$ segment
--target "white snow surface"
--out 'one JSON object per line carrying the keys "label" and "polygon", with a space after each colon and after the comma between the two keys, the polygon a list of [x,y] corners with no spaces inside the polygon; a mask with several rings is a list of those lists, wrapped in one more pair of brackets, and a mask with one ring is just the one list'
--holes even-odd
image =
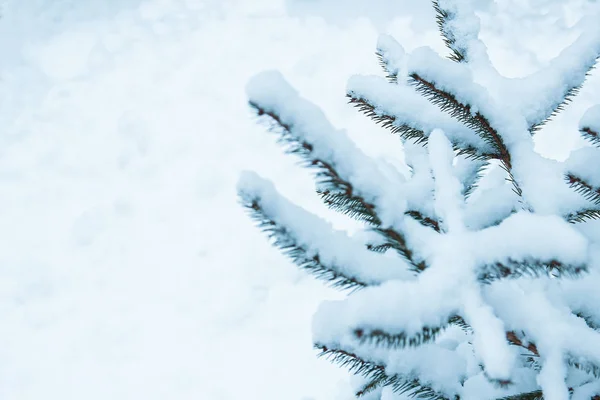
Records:
{"label": "white snow surface", "polygon": [[582,117],[579,125],[580,129],[588,128],[595,132],[600,132],[600,105],[596,105],[589,108]]}
{"label": "white snow surface", "polygon": [[[347,221],[324,210],[312,194],[312,181],[249,114],[244,89],[249,78],[264,69],[280,69],[300,92],[323,107],[334,125],[348,128],[348,135],[369,155],[384,157],[395,165],[403,164],[397,141],[345,104],[346,80],[353,74],[379,74],[375,52],[379,31],[388,31],[410,51],[425,44],[443,50],[428,3],[407,1],[380,0],[367,10],[357,0],[340,9],[333,0],[26,0],[4,0],[0,15],[0,398],[9,400],[182,399],[233,400],[242,399],[351,400],[346,371],[314,357],[311,340],[311,318],[321,300],[341,297],[301,273],[268,244],[237,204],[235,185],[241,170],[253,169],[276,182],[278,190],[313,213],[329,218],[337,228],[353,227]],[[490,39],[490,59],[498,69],[516,75],[537,70],[556,54],[556,38],[572,37],[567,28],[592,6],[583,0],[565,8],[550,0],[512,1],[490,7],[480,0],[482,36]],[[600,102],[600,81],[593,75],[578,100],[551,124],[536,144],[544,153],[560,160],[583,143],[576,131],[577,122],[589,106]],[[563,288],[575,305],[582,290],[598,297],[595,288],[574,283]],[[484,376],[470,379],[473,394],[486,385]],[[496,24],[488,25],[487,11],[500,12]],[[442,372],[429,370],[433,380],[452,381],[452,376],[433,376]],[[567,343],[575,354],[584,344]],[[447,359],[447,364],[462,366],[462,360]],[[433,347],[429,351],[436,356],[446,350]],[[585,344],[594,343],[581,328]],[[471,360],[467,368],[477,368],[478,360]],[[381,399],[398,399],[386,392]],[[502,360],[506,354],[489,354]]]}

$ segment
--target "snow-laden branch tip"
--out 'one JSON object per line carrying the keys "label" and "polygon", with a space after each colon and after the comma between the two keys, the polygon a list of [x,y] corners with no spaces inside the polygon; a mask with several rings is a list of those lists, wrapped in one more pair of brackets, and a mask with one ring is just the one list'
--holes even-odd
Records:
{"label": "snow-laden branch tip", "polygon": [[340,176],[352,184],[355,189],[366,201],[375,205],[378,215],[386,227],[402,223],[398,216],[407,205],[402,188],[404,179],[399,172],[392,177],[382,172],[377,164],[357,148],[344,131],[335,129],[327,119],[319,107],[300,97],[296,91],[288,84],[278,71],[268,71],[259,74],[252,78],[246,88],[250,103],[262,113],[271,114],[305,146],[310,146],[311,156],[330,164]]}
{"label": "snow-laden branch tip", "polygon": [[354,76],[349,79],[347,86],[347,93],[353,98],[364,100],[373,106],[375,115],[383,116],[387,115],[393,119],[393,126],[400,126],[404,124],[421,131],[427,137],[435,129],[442,129],[455,145],[461,148],[474,147],[480,150],[481,154],[492,153],[492,149],[471,130],[445,113],[441,112],[437,107],[417,93],[411,88],[403,84],[391,85],[383,79],[375,76]]}
{"label": "snow-laden branch tip", "polygon": [[314,271],[318,274],[327,272],[336,278],[357,281],[361,286],[376,285],[392,279],[412,280],[413,275],[404,261],[396,257],[391,257],[369,251],[358,242],[349,237],[345,232],[334,230],[330,224],[319,217],[292,203],[278,193],[272,183],[251,172],[244,172],[241,177],[238,184],[238,193],[245,206],[260,212],[260,216],[268,225],[264,227],[271,230],[278,229],[274,238],[282,241],[280,247],[284,249],[289,248],[300,249],[304,258],[311,261],[317,256],[319,263],[327,267],[328,271]]}

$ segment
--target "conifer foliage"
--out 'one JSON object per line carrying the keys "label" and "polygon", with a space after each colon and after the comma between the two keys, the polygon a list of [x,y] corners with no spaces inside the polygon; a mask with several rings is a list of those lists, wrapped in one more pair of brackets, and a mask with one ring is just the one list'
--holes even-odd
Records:
{"label": "conifer foliage", "polygon": [[313,330],[315,346],[324,357],[358,375],[356,397],[367,399],[513,399],[579,400],[600,399],[600,274],[595,220],[600,218],[600,106],[592,107],[582,118],[579,130],[590,146],[574,152],[565,163],[547,159],[534,152],[533,136],[575,97],[600,55],[600,31],[594,15],[580,22],[581,36],[543,69],[525,78],[509,79],[500,75],[489,60],[485,46],[479,39],[479,22],[469,0],[437,0],[433,2],[441,35],[451,53],[445,59],[427,47],[408,53],[391,36],[381,36],[376,51],[387,77],[355,76],[348,81],[348,102],[403,141],[408,172],[404,174],[364,155],[343,131],[333,127],[318,107],[303,98],[275,71],[264,72],[252,78],[247,87],[250,107],[268,124],[288,153],[294,154],[316,173],[317,192],[326,205],[363,223],[367,235],[349,235],[282,197],[269,182],[250,172],[244,173],[238,187],[240,202],[277,247],[300,267],[348,293],[344,300],[323,303],[315,316]]}

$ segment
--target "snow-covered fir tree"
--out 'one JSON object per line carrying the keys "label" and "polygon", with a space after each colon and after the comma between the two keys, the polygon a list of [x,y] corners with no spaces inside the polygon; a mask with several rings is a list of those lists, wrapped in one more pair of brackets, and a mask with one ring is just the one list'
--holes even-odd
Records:
{"label": "snow-covered fir tree", "polygon": [[479,35],[479,22],[469,0],[434,0],[440,32],[451,54],[446,59],[427,47],[408,53],[391,36],[381,36],[376,50],[387,77],[355,76],[349,80],[347,97],[357,108],[403,141],[409,174],[404,174],[366,156],[342,131],[332,127],[319,108],[303,98],[276,72],[264,72],[253,78],[247,88],[250,105],[259,116],[269,122],[288,152],[300,157],[316,174],[317,192],[327,205],[364,223],[364,234],[351,236],[282,197],[269,182],[250,172],[244,174],[238,188],[241,202],[272,240],[295,264],[349,293],[344,300],[323,303],[314,318],[314,346],[326,357],[358,375],[356,396],[366,399],[514,399],[579,400],[600,399],[600,254],[593,221],[600,218],[600,106],[592,107],[581,120],[579,130],[590,146],[572,153],[564,163],[545,158],[534,151],[533,136],[575,96],[600,55],[600,25],[593,15],[580,21],[581,36],[540,71],[520,79],[503,78],[492,65]]}

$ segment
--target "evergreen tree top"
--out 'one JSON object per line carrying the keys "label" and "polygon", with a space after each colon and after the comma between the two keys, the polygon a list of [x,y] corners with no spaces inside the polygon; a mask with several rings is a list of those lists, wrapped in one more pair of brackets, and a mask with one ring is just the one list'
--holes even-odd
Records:
{"label": "evergreen tree top", "polygon": [[565,163],[546,159],[534,150],[533,136],[575,97],[600,55],[600,26],[591,15],[580,22],[581,36],[539,72],[515,80],[501,76],[489,60],[471,0],[435,0],[433,4],[442,37],[451,54],[445,59],[427,47],[408,53],[391,36],[381,36],[376,51],[387,77],[357,76],[350,78],[347,93],[350,103],[403,141],[411,175],[407,177],[368,157],[341,130],[334,128],[319,108],[300,96],[277,71],[261,72],[246,87],[251,108],[269,124],[287,150],[316,172],[317,192],[328,206],[363,222],[373,241],[364,244],[283,198],[269,182],[252,173],[245,173],[238,188],[241,202],[278,247],[298,265],[338,287],[352,290],[345,300],[324,303],[314,317],[314,342],[320,353],[365,378],[356,395],[388,399],[389,392],[427,399],[597,399],[600,394],[600,280],[598,243],[585,224],[600,217],[600,107],[592,107],[581,120],[579,130],[592,146],[573,153]]}

